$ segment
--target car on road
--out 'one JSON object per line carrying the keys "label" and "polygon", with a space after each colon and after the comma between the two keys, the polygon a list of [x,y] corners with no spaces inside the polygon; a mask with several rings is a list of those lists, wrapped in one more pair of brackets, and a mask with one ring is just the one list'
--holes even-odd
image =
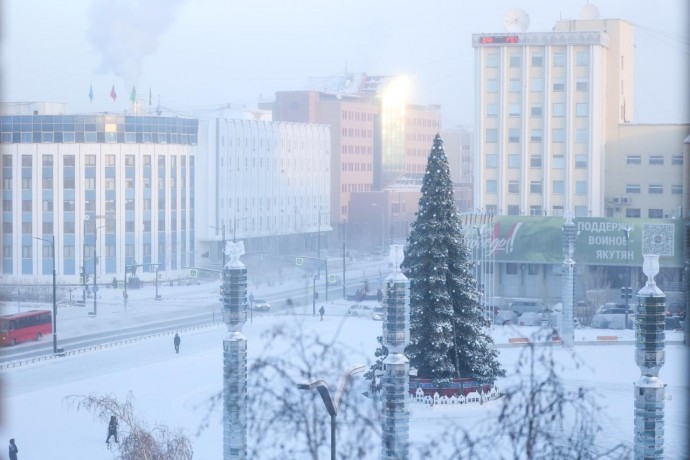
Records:
{"label": "car on road", "polygon": [[348,316],[363,317],[370,316],[372,309],[369,305],[361,304],[354,304],[349,307],[348,312]]}
{"label": "car on road", "polygon": [[[626,328],[631,329],[633,326],[635,318],[635,312],[631,309],[622,304],[606,303],[607,304],[601,305],[593,317],[591,323],[592,328],[615,329],[622,329]],[[625,316],[627,310],[628,322],[625,326]]]}
{"label": "car on road", "polygon": [[256,311],[262,311],[266,312],[270,311],[271,307],[271,304],[266,301],[262,299],[255,299],[253,303],[253,310]]}
{"label": "car on road", "polygon": [[384,308],[381,306],[377,306],[375,307],[374,307],[371,313],[371,317],[373,320],[382,321],[384,320]]}

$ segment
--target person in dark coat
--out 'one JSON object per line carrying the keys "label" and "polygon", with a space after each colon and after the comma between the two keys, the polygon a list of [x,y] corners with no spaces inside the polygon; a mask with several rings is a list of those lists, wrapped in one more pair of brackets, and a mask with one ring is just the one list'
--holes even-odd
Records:
{"label": "person in dark coat", "polygon": [[181,341],[181,339],[177,333],[176,332],[174,339],[174,345],[176,353],[179,353],[179,349]]}
{"label": "person in dark coat", "polygon": [[17,457],[18,449],[15,443],[15,441],[12,437],[9,442],[9,460],[18,460],[18,455]]}
{"label": "person in dark coat", "polygon": [[324,306],[322,305],[319,310],[320,315],[320,319],[322,322],[323,318],[325,311]]}
{"label": "person in dark coat", "polygon": [[116,443],[119,442],[117,436],[117,425],[118,425],[117,421],[116,416],[112,415],[109,422],[108,427],[108,435],[106,440],[106,444],[109,444],[110,437],[113,436]]}

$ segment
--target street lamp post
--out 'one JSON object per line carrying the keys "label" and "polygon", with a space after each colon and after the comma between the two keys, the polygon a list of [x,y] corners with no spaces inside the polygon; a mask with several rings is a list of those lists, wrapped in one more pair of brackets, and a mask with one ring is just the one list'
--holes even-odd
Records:
{"label": "street lamp post", "polygon": [[331,418],[331,460],[336,460],[336,417],[338,413],[339,407],[344,391],[346,385],[352,376],[365,370],[366,366],[356,366],[345,372],[341,378],[338,389],[335,395],[335,401],[332,397],[327,383],[323,380],[319,380],[306,384],[297,384],[298,389],[307,390],[317,389]]}
{"label": "street lamp post", "polygon": [[624,326],[627,330],[628,326],[629,314],[628,310],[629,306],[629,299],[632,293],[631,282],[631,277],[629,259],[629,252],[630,234],[634,228],[629,226],[622,229],[625,236],[626,242],[626,285],[624,289],[625,303],[625,324]]}
{"label": "street lamp post", "polygon": [[[56,256],[55,251],[55,238],[54,233],[50,241],[51,245],[52,259],[52,302],[53,300],[52,317],[53,323],[52,327],[53,333],[53,353],[57,354],[56,316],[57,316],[56,293],[56,267],[55,260]],[[49,240],[37,237],[33,237],[44,242],[49,242]]]}
{"label": "street lamp post", "polygon": [[[222,260],[221,273],[225,266],[225,248],[226,244],[225,235],[225,225],[223,222],[220,229],[222,233],[222,246],[221,250],[222,256]],[[235,229],[236,225],[233,225],[233,242],[235,242]],[[211,228],[217,230],[220,228],[213,226],[208,226]]]}

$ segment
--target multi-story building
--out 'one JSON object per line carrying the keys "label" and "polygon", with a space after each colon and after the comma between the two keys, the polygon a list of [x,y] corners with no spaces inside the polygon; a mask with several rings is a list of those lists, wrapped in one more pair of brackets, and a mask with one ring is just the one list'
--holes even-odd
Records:
{"label": "multi-story building", "polygon": [[196,200],[205,205],[197,207],[196,233],[201,254],[210,253],[209,262],[221,262],[223,240],[242,239],[248,252],[276,255],[282,253],[302,254],[306,246],[317,247],[320,233],[329,231],[330,195],[331,141],[329,127],[315,124],[260,121],[244,119],[215,118],[200,121],[199,151],[205,153],[197,159],[198,180],[196,190]]}
{"label": "multi-story building", "polygon": [[474,167],[474,131],[470,128],[460,126],[453,128],[447,128],[441,131],[441,135],[444,141],[444,150],[447,156],[452,180],[455,185],[455,199],[459,212],[466,212],[473,211],[474,204],[473,199]]}
{"label": "multi-story building", "polygon": [[511,215],[561,215],[566,209],[581,217],[679,217],[682,198],[682,141],[690,132],[689,124],[633,124],[634,96],[633,26],[619,19],[581,19],[558,21],[552,32],[538,33],[517,32],[473,35],[473,45],[476,49],[478,98],[475,166],[477,173],[474,188],[476,207],[492,213]]}
{"label": "multi-story building", "polygon": [[474,195],[476,207],[489,212],[512,215],[559,215],[565,210],[572,210],[576,216],[605,216],[604,169],[606,143],[616,135],[619,124],[632,122],[633,109],[633,27],[623,20],[590,19],[559,21],[552,32],[516,32],[492,34],[474,34],[472,40],[476,58],[477,109]]}
{"label": "multi-story building", "polygon": [[[195,261],[195,161],[197,150],[198,121],[189,118],[111,114],[68,114],[64,104],[44,103],[3,104],[0,119],[0,151],[2,155],[3,196],[2,201],[2,262],[3,282],[27,283],[50,277],[54,260],[59,283],[81,283],[82,270],[88,276],[95,274],[98,283],[110,283],[113,278],[123,279],[126,265],[141,265],[142,278],[153,278],[156,268],[163,278],[177,276]],[[55,255],[51,249],[54,237]]]}
{"label": "multi-story building", "polygon": [[406,77],[372,76],[350,73],[330,78],[314,78],[308,83],[309,90],[277,92],[273,112],[275,120],[331,125],[331,213],[329,218],[332,226],[338,226],[349,220],[352,193],[384,190],[404,174],[424,171],[429,150],[433,142],[433,137],[440,129],[441,115],[439,106],[422,106],[410,104],[408,100],[409,81]]}

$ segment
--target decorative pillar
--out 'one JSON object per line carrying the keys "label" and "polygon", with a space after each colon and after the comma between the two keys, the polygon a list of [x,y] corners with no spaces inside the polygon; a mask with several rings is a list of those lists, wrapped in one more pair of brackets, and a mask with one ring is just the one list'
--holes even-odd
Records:
{"label": "decorative pillar", "polygon": [[242,327],[246,323],[247,313],[247,269],[239,259],[244,252],[244,246],[243,242],[236,243],[228,241],[223,253],[229,258],[223,269],[222,275],[223,285],[223,319],[227,326],[229,333],[223,341],[224,372],[223,377],[223,460],[247,460],[247,339],[242,333]]}
{"label": "decorative pillar", "polygon": [[561,337],[564,348],[573,348],[574,344],[574,322],[573,318],[574,314],[574,267],[575,263],[573,259],[574,249],[574,244],[576,236],[576,227],[572,220],[572,214],[569,212],[564,213],[565,221],[562,232],[563,236],[563,250],[564,258],[562,270],[562,320],[561,324],[562,329],[559,333]]}
{"label": "decorative pillar", "polygon": [[641,377],[634,385],[634,449],[635,459],[663,459],[664,431],[664,385],[658,374],[665,361],[665,295],[656,285],[654,279],[659,270],[659,255],[649,255],[644,253],[643,271],[648,278],[646,285],[637,293],[638,305],[636,320],[636,341],[635,360],[641,371]]}
{"label": "decorative pillar", "polygon": [[403,258],[403,245],[390,245],[390,259],[394,267],[394,272],[386,278],[386,294],[384,302],[383,343],[387,348],[389,353],[383,362],[382,391],[382,441],[381,460],[405,460],[409,458],[409,361],[404,354],[404,350],[409,341],[410,318],[409,295],[409,279],[401,273],[399,268]]}

